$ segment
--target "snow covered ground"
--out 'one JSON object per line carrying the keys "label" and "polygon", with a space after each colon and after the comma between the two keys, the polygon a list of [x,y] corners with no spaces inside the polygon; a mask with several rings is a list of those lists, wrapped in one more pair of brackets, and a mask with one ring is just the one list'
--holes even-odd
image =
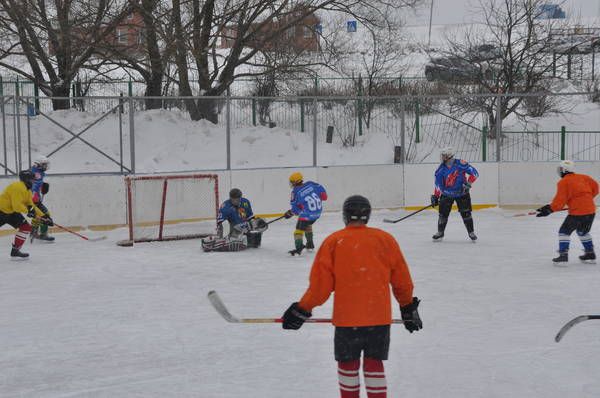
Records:
{"label": "snow covered ground", "polygon": [[[277,317],[304,292],[313,254],[290,258],[285,252],[291,248],[293,224],[291,220],[275,222],[263,237],[263,248],[236,253],[202,253],[199,241],[141,244],[132,249],[116,247],[115,242],[127,235],[124,229],[109,232],[107,240],[92,243],[61,233],[54,245],[28,244],[29,262],[8,261],[9,237],[0,238],[0,324],[0,396],[6,397],[176,397],[229,398],[246,397],[276,398],[338,397],[336,369],[332,351],[333,327],[308,323],[298,332],[284,331],[276,324],[227,324],[211,307],[205,297],[209,289],[217,290],[234,315],[246,317]],[[475,212],[476,229],[481,239],[475,244],[469,242],[458,214],[452,213],[445,242],[433,243],[430,239],[436,224],[436,213],[426,212],[397,224],[383,224],[381,219],[404,212],[376,211],[371,224],[395,234],[411,267],[425,329],[410,335],[401,325],[393,328],[390,358],[386,363],[390,397],[599,397],[598,358],[600,351],[600,326],[592,321],[578,325],[558,344],[552,339],[564,322],[579,314],[599,312],[598,266],[572,263],[563,269],[551,265],[562,215],[553,215],[547,218],[511,217],[511,211],[492,209]],[[342,226],[340,213],[327,213],[315,226],[317,242]],[[330,302],[313,312],[318,317],[330,316]],[[573,240],[572,258],[579,254],[579,241]],[[596,240],[600,239],[598,222],[591,231]],[[86,230],[91,237],[102,234]]]}

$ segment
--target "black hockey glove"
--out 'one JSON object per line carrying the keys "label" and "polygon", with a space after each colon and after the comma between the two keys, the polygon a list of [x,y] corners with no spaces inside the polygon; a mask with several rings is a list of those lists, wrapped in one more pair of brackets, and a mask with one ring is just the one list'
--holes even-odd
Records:
{"label": "black hockey glove", "polygon": [[35,218],[36,216],[35,208],[33,206],[29,206],[27,216],[30,218]]}
{"label": "black hockey glove", "polygon": [[413,297],[412,303],[403,307],[400,307],[401,311],[401,316],[404,323],[405,328],[411,333],[419,330],[423,328],[422,323],[417,309],[420,301],[417,297]]}
{"label": "black hockey glove", "polygon": [[439,197],[435,195],[431,195],[431,205],[434,206],[434,207],[439,205]]}
{"label": "black hockey glove", "polygon": [[49,183],[45,182],[42,183],[41,192],[44,196],[45,195],[49,192]]}
{"label": "black hockey glove", "polygon": [[289,329],[296,330],[300,328],[306,320],[312,316],[311,312],[306,312],[298,307],[298,302],[293,302],[283,315],[283,319],[282,324],[283,329]]}
{"label": "black hockey glove", "polygon": [[550,205],[548,204],[541,207],[536,210],[539,213],[535,216],[538,217],[545,217],[551,214],[553,211]]}
{"label": "black hockey glove", "polygon": [[293,214],[292,210],[289,210],[285,212],[284,216],[287,220],[288,219],[294,216],[294,212]]}
{"label": "black hockey glove", "polygon": [[45,215],[39,218],[40,223],[41,223],[48,226],[53,226],[54,224],[54,223],[51,217],[47,215]]}
{"label": "black hockey glove", "polygon": [[464,182],[463,185],[463,194],[468,194],[472,186],[471,183],[467,182]]}

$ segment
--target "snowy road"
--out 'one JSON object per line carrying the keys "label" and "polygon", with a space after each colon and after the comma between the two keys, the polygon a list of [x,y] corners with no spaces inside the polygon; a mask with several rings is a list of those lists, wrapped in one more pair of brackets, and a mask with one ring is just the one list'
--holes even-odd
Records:
{"label": "snowy road", "polygon": [[[292,220],[273,223],[263,237],[263,248],[239,253],[202,253],[198,241],[141,244],[132,249],[116,247],[115,242],[125,236],[125,230],[111,232],[105,241],[90,243],[68,234],[57,234],[57,244],[25,246],[32,256],[28,262],[8,261],[9,237],[0,238],[0,320],[0,397],[132,397],[273,398],[338,397],[336,369],[332,351],[333,327],[308,323],[299,332],[283,331],[279,325],[226,324],[204,298],[209,290],[216,289],[234,315],[246,317],[279,317],[288,305],[299,298],[306,286],[312,253],[296,259],[285,254],[292,246]],[[411,267],[425,329],[411,336],[401,325],[393,328],[390,358],[386,363],[390,397],[600,397],[600,322],[590,321],[577,326],[558,344],[552,339],[560,326],[575,315],[600,312],[600,266],[580,264],[573,260],[567,269],[551,266],[562,216],[509,218],[510,212],[493,209],[475,213],[476,230],[480,238],[476,245],[469,242],[459,216],[453,212],[444,242],[432,243],[430,237],[435,230],[436,215],[429,211],[397,224],[382,224],[381,219],[402,213],[376,212],[371,224],[395,234]],[[342,226],[340,213],[326,214],[315,226],[317,241]],[[330,317],[331,302],[313,312],[316,317]],[[572,258],[580,254],[580,245],[574,234]],[[600,228],[596,223],[591,233],[599,242]]]}

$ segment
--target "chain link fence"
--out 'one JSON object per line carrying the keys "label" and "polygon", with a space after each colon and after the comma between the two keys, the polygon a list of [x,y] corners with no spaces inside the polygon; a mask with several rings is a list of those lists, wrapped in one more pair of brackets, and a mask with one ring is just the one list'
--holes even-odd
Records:
{"label": "chain link fence", "polygon": [[[254,97],[234,96],[186,98],[164,97],[151,98],[118,96],[55,98],[16,95],[0,96],[0,174],[8,177],[29,166],[36,156],[45,155],[52,160],[52,173],[116,173],[121,174],[231,169],[408,163],[438,163],[440,148],[453,146],[459,158],[472,162],[500,161],[504,162],[553,161],[569,158],[578,161],[600,160],[600,112],[595,93],[524,95],[419,96],[383,97],[349,96]],[[159,101],[160,109],[147,109],[151,100]],[[52,111],[60,101],[70,109]]]}

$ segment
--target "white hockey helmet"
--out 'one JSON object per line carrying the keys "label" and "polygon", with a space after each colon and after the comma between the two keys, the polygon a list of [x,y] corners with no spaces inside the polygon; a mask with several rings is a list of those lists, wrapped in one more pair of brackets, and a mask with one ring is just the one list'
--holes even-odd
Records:
{"label": "white hockey helmet", "polygon": [[34,161],[34,165],[36,165],[44,170],[48,170],[50,167],[50,163],[49,159],[45,156],[41,155],[43,156],[40,156]]}
{"label": "white hockey helmet", "polygon": [[575,172],[575,163],[571,160],[562,160],[557,168],[557,172],[560,177],[564,177],[566,174]]}
{"label": "white hockey helmet", "polygon": [[453,147],[449,146],[442,149],[440,153],[440,160],[443,162],[450,160],[450,159],[454,158],[455,154],[455,151]]}

